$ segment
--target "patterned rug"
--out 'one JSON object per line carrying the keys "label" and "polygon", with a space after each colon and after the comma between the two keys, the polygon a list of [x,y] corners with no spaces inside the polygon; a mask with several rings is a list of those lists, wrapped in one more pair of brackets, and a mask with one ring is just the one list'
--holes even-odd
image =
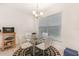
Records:
{"label": "patterned rug", "polygon": [[[35,47],[35,56],[56,56],[60,56],[60,55],[59,51],[55,48],[51,46],[45,50],[44,51],[44,55],[43,54],[43,50],[39,49],[40,48]],[[16,51],[14,52],[13,56],[33,56],[33,47],[31,47],[24,49],[20,48]]]}

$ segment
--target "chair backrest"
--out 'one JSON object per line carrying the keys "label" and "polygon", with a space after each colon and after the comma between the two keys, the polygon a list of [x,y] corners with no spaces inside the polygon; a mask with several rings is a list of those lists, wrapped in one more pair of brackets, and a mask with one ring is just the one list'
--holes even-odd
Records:
{"label": "chair backrest", "polygon": [[31,38],[31,33],[25,33],[24,37],[27,39]]}
{"label": "chair backrest", "polygon": [[44,33],[43,31],[42,36],[44,40],[45,45],[45,49],[46,48],[50,47],[52,44],[52,40],[50,38],[49,40],[48,33]]}
{"label": "chair backrest", "polygon": [[42,35],[43,39],[47,39],[48,37],[48,33],[43,32]]}
{"label": "chair backrest", "polygon": [[25,33],[24,38],[26,41],[30,41],[31,39],[31,33]]}

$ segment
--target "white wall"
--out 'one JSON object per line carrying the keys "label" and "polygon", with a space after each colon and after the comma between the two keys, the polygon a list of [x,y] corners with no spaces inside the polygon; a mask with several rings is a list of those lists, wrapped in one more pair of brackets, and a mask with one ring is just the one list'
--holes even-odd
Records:
{"label": "white wall", "polygon": [[62,15],[62,38],[63,44],[67,47],[71,47],[69,48],[75,49],[79,51],[79,45],[78,47],[79,43],[79,4],[68,4],[64,5],[66,7],[63,8]]}
{"label": "white wall", "polygon": [[[23,11],[16,9],[8,7],[4,5],[0,6],[0,29],[3,27],[9,26],[13,27],[11,26],[15,27],[16,36],[17,38],[16,39],[17,45],[19,41],[21,42],[25,39],[21,39],[19,38],[23,37],[26,32],[30,32],[30,33],[34,31],[34,27],[33,29],[34,25],[33,18],[32,16],[29,16],[29,14],[23,12]],[[2,39],[0,39],[0,40],[0,45],[2,42],[1,43]],[[27,10],[26,9],[26,11],[27,11]]]}
{"label": "white wall", "polygon": [[[61,32],[61,38],[58,39],[62,42],[55,42],[55,44],[61,45],[61,47],[68,47],[79,51],[79,45],[78,47],[79,43],[79,4],[57,4],[56,7],[55,6],[53,10],[53,6],[50,11],[49,10],[47,14],[50,14],[48,15],[53,14],[60,12],[62,13],[62,24],[61,27],[62,25]],[[59,43],[60,43],[61,44],[59,44]]]}

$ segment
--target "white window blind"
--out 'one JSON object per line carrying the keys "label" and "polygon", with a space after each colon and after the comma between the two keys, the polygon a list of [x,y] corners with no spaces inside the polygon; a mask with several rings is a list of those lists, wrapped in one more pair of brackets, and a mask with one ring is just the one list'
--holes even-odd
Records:
{"label": "white window blind", "polygon": [[53,37],[59,37],[60,36],[61,28],[61,13],[56,13],[58,14],[50,15],[39,20],[39,34],[42,38],[42,34],[43,32],[48,33],[48,36],[52,38]]}

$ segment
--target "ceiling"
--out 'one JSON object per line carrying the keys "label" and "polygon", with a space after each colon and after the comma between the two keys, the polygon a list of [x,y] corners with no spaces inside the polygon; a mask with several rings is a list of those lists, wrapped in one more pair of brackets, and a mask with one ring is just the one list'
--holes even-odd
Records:
{"label": "ceiling", "polygon": [[11,8],[12,8],[23,11],[24,12],[32,13],[33,10],[37,10],[37,4],[38,6],[38,11],[43,11],[44,12],[49,9],[49,7],[53,5],[53,3],[2,3],[0,4],[1,6],[5,6]]}
{"label": "ceiling", "polygon": [[[57,4],[53,3],[0,3],[0,6],[4,6],[18,10],[23,11],[21,12],[27,13],[31,15],[32,15],[32,11],[35,10],[37,10],[37,4],[38,6],[38,11],[43,11],[44,13],[50,10],[51,9],[55,9]],[[50,8],[50,9],[49,10],[49,8]]]}

